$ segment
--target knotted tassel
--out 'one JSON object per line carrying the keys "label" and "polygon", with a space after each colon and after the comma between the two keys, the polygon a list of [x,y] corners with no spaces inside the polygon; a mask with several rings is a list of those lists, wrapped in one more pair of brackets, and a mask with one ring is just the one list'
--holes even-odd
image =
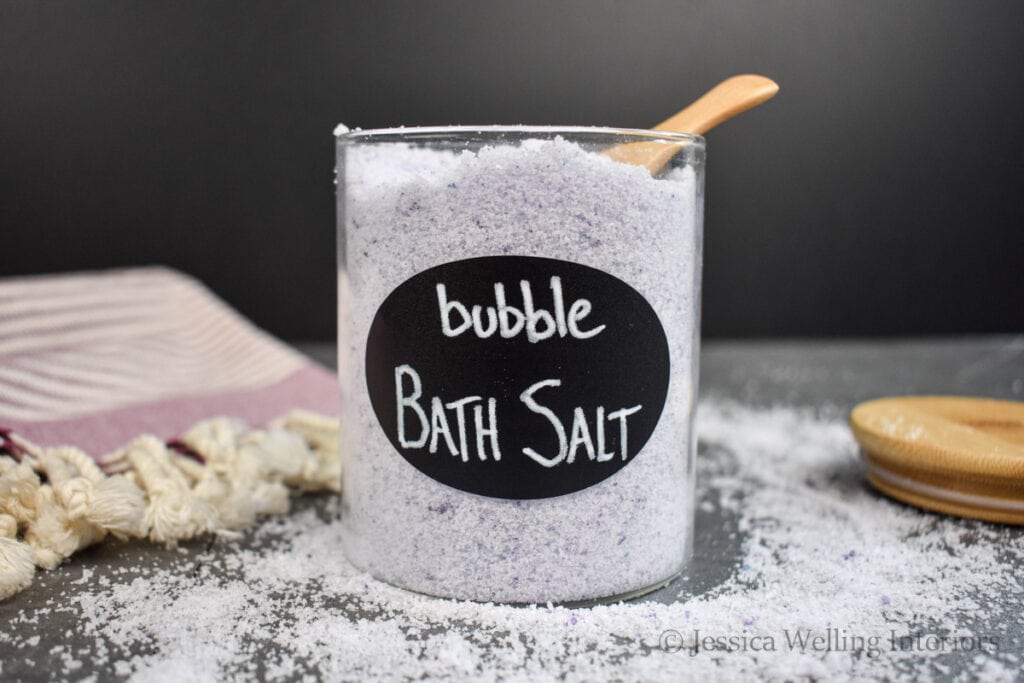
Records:
{"label": "knotted tassel", "polygon": [[216,509],[208,502],[193,494],[183,473],[175,467],[164,444],[154,436],[146,435],[135,440],[127,447],[125,456],[136,472],[149,498],[149,504],[145,513],[145,521],[149,531],[149,539],[172,546],[179,540],[189,539],[209,531],[215,531],[221,527]]}
{"label": "knotted tassel", "polygon": [[[103,539],[109,532],[121,537],[147,537],[169,545],[208,532],[236,536],[224,529],[246,527],[259,515],[287,512],[289,505],[288,486],[305,490],[339,490],[342,465],[337,420],[305,411],[295,411],[276,420],[266,431],[250,430],[239,421],[221,417],[194,425],[180,445],[196,459],[172,452],[154,436],[144,436],[103,458],[99,467],[85,452],[73,447],[43,448],[0,428],[0,600],[29,586],[36,566],[51,570],[78,550]],[[46,485],[41,482],[35,470],[46,471]]]}
{"label": "knotted tassel", "polygon": [[205,458],[205,468],[192,491],[217,506],[221,520],[227,528],[238,529],[251,525],[258,515],[285,513],[289,508],[289,493],[278,474],[269,466],[262,452],[239,444],[240,440],[248,430],[244,423],[226,418],[216,418],[197,423],[181,438],[182,442]]}
{"label": "knotted tassel", "polygon": [[120,475],[106,476],[86,453],[75,447],[63,446],[51,449],[44,449],[43,463],[56,494],[72,519],[84,519],[122,538],[144,536],[146,532],[144,493],[139,488]]}
{"label": "knotted tassel", "polygon": [[[304,490],[321,490],[340,491],[342,471],[342,460],[340,450],[339,424],[337,419],[302,410],[295,410],[272,422],[270,431],[285,430],[301,437],[308,445],[316,458],[310,460],[306,460],[301,471],[298,475],[286,480],[289,485]],[[282,441],[278,447],[284,449],[289,447]]]}
{"label": "knotted tassel", "polygon": [[17,520],[21,525],[26,525],[35,519],[37,510],[37,493],[40,486],[40,482],[36,474],[27,463],[17,463],[5,456],[0,456],[0,512],[5,512]]}
{"label": "knotted tassel", "polygon": [[31,550],[27,545],[17,540],[18,523],[13,516],[0,512],[0,601],[22,590],[31,583],[35,570],[35,564]]}
{"label": "knotted tassel", "polygon": [[25,540],[32,549],[36,564],[43,569],[53,569],[77,551],[102,540],[106,534],[101,528],[83,519],[72,519],[65,508],[57,499],[53,487],[43,484],[36,493],[36,516],[28,525],[25,535]]}

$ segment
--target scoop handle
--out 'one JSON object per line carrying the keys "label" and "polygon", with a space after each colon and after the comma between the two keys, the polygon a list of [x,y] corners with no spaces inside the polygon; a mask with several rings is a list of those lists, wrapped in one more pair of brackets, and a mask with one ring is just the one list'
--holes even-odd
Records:
{"label": "scoop handle", "polygon": [[[773,80],[763,76],[747,74],[731,77],[721,82],[684,109],[653,127],[654,131],[697,134],[702,134],[723,122],[773,97],[780,88]],[[658,173],[681,148],[680,144],[652,141],[622,144],[608,150],[604,153],[615,161],[644,166],[653,174]]]}
{"label": "scoop handle", "polygon": [[779,86],[771,79],[758,75],[747,74],[734,76],[721,82],[684,109],[654,127],[653,130],[683,133],[702,134],[723,122],[772,98],[779,91]]}

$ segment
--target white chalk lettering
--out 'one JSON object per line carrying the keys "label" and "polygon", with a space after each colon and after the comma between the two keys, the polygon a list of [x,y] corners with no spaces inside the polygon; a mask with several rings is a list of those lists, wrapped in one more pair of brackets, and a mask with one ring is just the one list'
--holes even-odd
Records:
{"label": "white chalk lettering", "polygon": [[620,450],[622,459],[626,460],[628,456],[627,443],[627,417],[641,411],[642,405],[637,405],[630,408],[624,408],[608,413],[608,421],[620,420]]}
{"label": "white chalk lettering", "polygon": [[442,283],[435,284],[442,331],[446,337],[456,337],[470,330],[480,339],[489,338],[497,332],[503,339],[510,339],[525,331],[528,341],[533,344],[557,336],[561,338],[589,339],[599,334],[607,327],[603,324],[589,329],[581,329],[581,323],[592,311],[592,303],[586,298],[575,299],[566,311],[565,301],[561,279],[554,275],[549,282],[552,304],[550,311],[536,304],[531,283],[525,279],[518,282],[522,301],[522,308],[509,303],[504,283],[494,283],[494,306],[477,304],[470,307],[455,298],[449,299],[446,285]]}
{"label": "white chalk lettering", "polygon": [[[487,338],[493,335],[498,327],[497,316],[494,309],[490,307],[483,309],[478,305],[474,305],[472,311],[472,320],[475,331],[480,338]],[[481,320],[481,314],[482,310],[486,310],[489,324],[485,328]]]}
{"label": "white chalk lettering", "polygon": [[478,457],[482,461],[486,461],[484,438],[486,436],[490,438],[492,458],[496,461],[500,461],[501,457],[498,440],[498,434],[496,410],[497,402],[495,398],[489,398],[487,403],[489,427],[483,427],[483,410],[481,405],[474,406],[474,419],[476,434],[476,441]]}
{"label": "white chalk lettering", "polygon": [[[543,309],[535,309],[529,281],[524,280],[519,283],[523,300],[523,311],[526,318],[526,328],[528,340],[533,343],[549,338],[556,333],[556,324],[552,315]],[[544,331],[538,331],[538,322],[544,322]]]}
{"label": "white chalk lettering", "polygon": [[560,277],[554,276],[550,280],[554,305],[555,319],[559,336],[563,338],[568,334],[561,281]]}
{"label": "white chalk lettering", "polygon": [[459,436],[459,451],[464,462],[468,461],[468,453],[469,451],[467,442],[466,431],[465,406],[470,403],[482,400],[480,396],[469,396],[446,404],[446,407],[456,411],[456,417]]}
{"label": "white chalk lettering", "polygon": [[597,449],[596,458],[597,462],[606,462],[612,460],[616,455],[612,452],[606,452],[605,448],[606,442],[604,426],[605,422],[605,411],[603,407],[597,407],[597,422],[598,426],[597,435]]}
{"label": "white chalk lettering", "polygon": [[551,458],[546,458],[530,447],[523,448],[523,453],[544,467],[553,467],[561,463],[568,455],[568,444],[565,429],[558,417],[548,408],[538,403],[533,399],[533,395],[541,389],[548,387],[561,387],[561,381],[556,379],[548,379],[536,383],[532,385],[520,395],[520,399],[531,411],[542,415],[549,420],[557,436],[559,446],[557,455]]}
{"label": "white chalk lettering", "polygon": [[569,315],[568,328],[571,335],[578,339],[587,339],[595,336],[605,329],[606,325],[602,324],[586,332],[580,330],[578,324],[584,318],[591,312],[591,304],[589,300],[583,299],[579,299],[574,301],[570,308]]}
{"label": "white chalk lettering", "polygon": [[[426,413],[417,401],[422,394],[422,387],[420,378],[417,372],[408,364],[404,364],[395,368],[395,380],[397,407],[397,429],[399,441],[403,448],[421,448],[426,442],[429,435],[429,424]],[[421,422],[421,436],[415,440],[407,439],[405,431],[405,407],[413,410]],[[407,397],[403,392],[403,376],[408,376],[412,381],[413,393]]]}
{"label": "white chalk lettering", "polygon": [[[442,327],[443,334],[448,337],[456,337],[473,325],[473,322],[467,309],[463,304],[457,301],[447,301],[446,285],[440,283],[436,285],[436,290],[439,304]],[[450,319],[450,315],[453,310],[459,313],[462,318],[462,323],[458,326],[453,328]]]}
{"label": "white chalk lettering", "polygon": [[557,379],[546,379],[532,385],[520,395],[520,400],[533,412],[545,417],[552,426],[558,441],[558,453],[549,457],[542,455],[532,448],[528,447],[523,448],[523,453],[545,467],[553,467],[564,462],[568,464],[575,462],[578,451],[582,447],[588,459],[600,462],[608,462],[614,458],[616,454],[606,452],[606,423],[619,420],[619,452],[624,461],[628,459],[628,417],[640,411],[642,406],[638,405],[609,412],[606,416],[604,407],[597,407],[596,412],[596,447],[583,407],[574,408],[570,432],[567,436],[565,425],[551,409],[539,403],[533,396],[541,389],[561,387],[562,381]]}
{"label": "white chalk lettering", "polygon": [[[440,396],[432,396],[429,401],[430,411],[429,418],[424,407],[427,402],[423,395],[422,381],[419,373],[408,364],[395,367],[395,391],[397,406],[397,432],[399,445],[404,449],[417,449],[426,448],[431,455],[437,453],[443,443],[451,455],[465,462],[469,462],[472,446],[476,445],[477,457],[482,461],[488,460],[487,445],[494,460],[500,460],[497,408],[497,399],[486,398],[487,412],[485,417],[482,405],[474,405],[485,401],[481,396],[468,396],[445,403]],[[407,434],[407,413],[410,409],[420,422],[418,437],[414,439]],[[467,406],[473,409],[472,428],[467,415]],[[475,427],[475,436],[468,432]]]}
{"label": "white chalk lettering", "polygon": [[[438,437],[443,435],[450,452],[453,456],[457,456],[461,454],[452,439],[451,430],[444,412],[444,407],[440,399],[436,396],[431,399],[431,436],[428,450],[431,454],[437,452]],[[467,461],[467,457],[463,452],[462,457],[463,461]]]}
{"label": "white chalk lettering", "polygon": [[[595,448],[590,434],[590,430],[582,407],[576,407],[574,411],[574,417],[572,426],[568,458],[567,462],[571,464],[575,459],[577,449],[581,444],[585,449],[590,460],[595,460]],[[603,441],[603,425],[599,424],[599,431],[601,432]],[[598,409],[603,411],[603,407]]]}
{"label": "white chalk lettering", "polygon": [[[505,297],[504,285],[499,283],[494,286],[497,309],[501,337],[506,338],[511,338],[517,335],[522,329],[525,323],[525,317],[521,311],[514,307],[507,305]],[[516,321],[514,325],[509,325],[509,315],[513,315]]]}
{"label": "white chalk lettering", "polygon": [[[497,398],[474,395],[446,402],[439,396],[430,396],[428,416],[421,377],[409,364],[395,367],[395,387],[398,441],[402,449],[427,449],[430,454],[437,454],[443,444],[450,455],[469,463],[473,446],[479,461],[500,461],[502,456],[499,444]],[[519,395],[519,399],[528,410],[545,418],[553,431],[557,442],[557,452],[545,455],[530,447],[522,447],[522,453],[545,468],[551,468],[563,463],[572,465],[579,458],[600,463],[612,461],[618,454],[624,462],[629,459],[628,418],[642,410],[641,404],[608,412],[602,405],[593,410],[595,421],[592,426],[583,406],[573,408],[571,423],[565,422],[550,408],[539,402],[536,395],[543,389],[556,389],[563,386],[562,380],[550,378],[535,382]],[[606,430],[611,422],[618,422],[618,448],[610,449]],[[407,433],[410,410],[419,422],[418,436],[414,438]],[[471,408],[472,421],[468,416]]]}

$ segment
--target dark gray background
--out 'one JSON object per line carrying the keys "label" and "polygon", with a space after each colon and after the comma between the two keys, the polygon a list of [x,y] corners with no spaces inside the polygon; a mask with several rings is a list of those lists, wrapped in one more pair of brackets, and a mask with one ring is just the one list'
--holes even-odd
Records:
{"label": "dark gray background", "polygon": [[596,124],[641,127],[662,119],[729,74],[758,71],[778,80],[783,90],[774,101],[714,131],[709,138],[704,313],[707,336],[897,334],[1020,331],[1024,320],[1024,2],[905,2],[610,2],[209,2],[15,2],[0,0],[0,276],[162,262],[194,274],[258,324],[291,339],[330,338],[334,333],[333,124],[364,127],[464,123]]}

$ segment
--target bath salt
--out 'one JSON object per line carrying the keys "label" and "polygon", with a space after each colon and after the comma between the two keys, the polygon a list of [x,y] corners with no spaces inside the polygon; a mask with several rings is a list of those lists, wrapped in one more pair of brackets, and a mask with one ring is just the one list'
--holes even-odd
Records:
{"label": "bath salt", "polygon": [[[339,273],[339,362],[344,404],[342,433],[350,439],[343,487],[343,540],[350,560],[380,579],[427,594],[517,603],[585,600],[625,594],[658,585],[681,571],[692,543],[693,487],[691,418],[694,400],[702,189],[694,165],[684,165],[654,177],[643,167],[618,163],[574,140],[556,138],[490,142],[473,149],[452,150],[372,140],[345,148],[339,167],[339,217],[344,266]],[[579,396],[559,409],[548,407],[564,396]]]}
{"label": "bath salt", "polygon": [[1018,574],[1024,555],[1020,533],[1013,528],[933,515],[881,498],[867,487],[844,415],[791,407],[759,409],[708,399],[699,410],[698,494],[704,523],[721,526],[713,536],[726,547],[698,547],[693,569],[702,570],[701,556],[715,551],[731,557],[724,574],[695,587],[696,576],[672,584],[649,599],[588,608],[548,606],[519,607],[430,598],[392,587],[351,566],[341,551],[337,499],[326,499],[289,517],[269,520],[241,544],[194,545],[156,561],[140,551],[134,564],[117,567],[80,558],[47,576],[67,579],[32,607],[8,611],[0,637],[4,680],[21,680],[45,670],[50,679],[76,681],[96,676],[143,681],[218,680],[424,680],[590,681],[595,680],[1018,680],[1024,648],[1018,620],[1024,589]]}

